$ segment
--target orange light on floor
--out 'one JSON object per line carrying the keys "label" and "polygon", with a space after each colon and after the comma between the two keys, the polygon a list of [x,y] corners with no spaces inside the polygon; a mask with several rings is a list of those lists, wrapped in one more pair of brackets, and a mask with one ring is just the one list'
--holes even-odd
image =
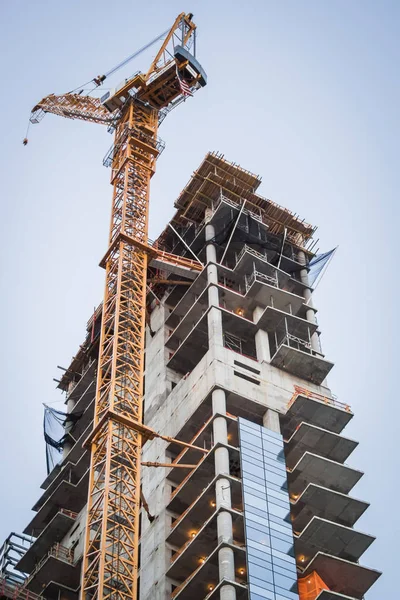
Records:
{"label": "orange light on floor", "polygon": [[300,600],[315,600],[323,590],[329,590],[329,588],[315,570],[310,575],[304,578],[298,580],[298,585]]}

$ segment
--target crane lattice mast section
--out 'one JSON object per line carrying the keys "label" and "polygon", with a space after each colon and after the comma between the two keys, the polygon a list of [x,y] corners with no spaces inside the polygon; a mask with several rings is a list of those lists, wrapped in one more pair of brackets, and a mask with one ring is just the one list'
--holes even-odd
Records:
{"label": "crane lattice mast section", "polygon": [[[147,264],[155,256],[167,263],[176,263],[195,271],[203,268],[198,263],[158,251],[148,245],[148,216],[150,180],[155,171],[156,160],[164,146],[157,136],[158,123],[165,113],[206,83],[205,73],[189,49],[195,37],[196,28],[191,14],[178,16],[146,74],[139,73],[101,99],[74,93],[48,96],[36,105],[32,112],[31,121],[37,124],[46,113],[112,126],[115,130],[111,167],[111,183],[113,187],[112,208],[107,251],[101,263],[106,272],[95,405],[94,428],[87,442],[91,448],[88,507],[81,591],[81,600],[137,600],[137,588],[140,486],[140,454],[145,428],[141,427],[142,419]],[[97,85],[104,81],[105,75],[94,79]]]}

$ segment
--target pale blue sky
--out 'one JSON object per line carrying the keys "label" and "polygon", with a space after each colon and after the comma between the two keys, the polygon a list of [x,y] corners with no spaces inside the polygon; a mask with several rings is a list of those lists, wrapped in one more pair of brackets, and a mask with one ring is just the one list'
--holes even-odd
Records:
{"label": "pale blue sky", "polygon": [[2,369],[0,539],[25,527],[46,471],[42,435],[42,404],[61,400],[52,379],[58,375],[56,364],[67,365],[83,338],[85,322],[102,297],[103,272],[97,265],[105,250],[111,194],[109,174],[101,162],[112,140],[104,127],[47,116],[39,126],[31,127],[28,147],[21,145],[31,107],[46,94],[64,92],[107,70],[169,26],[180,11],[193,11],[198,28],[198,56],[209,75],[209,86],[168,116],[159,132],[167,145],[152,183],[150,237],[157,235],[172,214],[174,199],[208,150],[220,150],[231,160],[264,177],[260,192],[319,226],[320,250],[341,247],[316,293],[324,351],[337,364],[328,381],[340,400],[351,405],[356,415],[345,434],[361,442],[348,463],[367,472],[352,494],[372,503],[356,527],[377,536],[377,540],[361,559],[364,564],[384,570],[384,575],[368,595],[369,600],[396,600],[399,526],[396,513],[399,411],[395,354],[397,350],[398,236],[399,45],[400,2],[362,0],[191,1],[187,6],[174,0],[149,2],[90,0],[50,1],[0,1],[1,110],[2,292],[0,299],[3,318]]}

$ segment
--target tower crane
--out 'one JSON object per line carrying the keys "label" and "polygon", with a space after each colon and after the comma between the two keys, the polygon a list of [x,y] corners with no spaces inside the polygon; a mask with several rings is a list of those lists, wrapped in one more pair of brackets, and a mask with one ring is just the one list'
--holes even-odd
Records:
{"label": "tower crane", "polygon": [[[30,121],[36,124],[48,113],[105,125],[115,131],[113,146],[108,158],[111,165],[112,205],[107,251],[100,264],[105,268],[105,280],[93,430],[88,440],[91,451],[85,545],[82,569],[81,600],[137,600],[140,491],[140,459],[142,442],[146,439],[146,427],[142,425],[142,411],[147,267],[152,259],[166,266],[176,265],[194,271],[203,268],[198,262],[175,256],[152,247],[148,242],[149,182],[155,171],[156,160],[164,145],[157,136],[158,125],[170,110],[206,83],[206,74],[196,58],[196,27],[190,14],[181,13],[170,29],[140,50],[165,37],[146,74],[139,72],[99,98],[74,91],[66,94],[46,96],[33,108]],[[137,54],[137,52],[107,74],[95,77],[92,84],[98,88],[109,75]]]}

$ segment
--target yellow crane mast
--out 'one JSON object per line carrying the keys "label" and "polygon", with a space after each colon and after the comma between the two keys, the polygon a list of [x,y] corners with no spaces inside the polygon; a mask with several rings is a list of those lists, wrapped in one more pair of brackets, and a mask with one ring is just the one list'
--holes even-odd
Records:
{"label": "yellow crane mast", "polygon": [[[165,38],[147,73],[139,73],[99,99],[79,93],[47,96],[34,107],[30,122],[37,123],[47,113],[108,125],[115,128],[114,145],[110,156],[113,193],[107,252],[100,263],[106,270],[93,431],[89,439],[91,456],[87,515],[81,589],[81,600],[137,600],[138,543],[140,496],[140,462],[142,439],[146,430],[142,425],[142,411],[147,270],[150,260],[156,258],[166,264],[176,264],[192,269],[202,269],[198,263],[159,251],[148,245],[148,213],[150,180],[155,171],[156,159],[164,147],[157,136],[158,125],[168,111],[206,83],[206,75],[195,57],[195,25],[190,14],[181,13],[177,18]],[[98,86],[106,79],[104,74],[92,80]]]}

